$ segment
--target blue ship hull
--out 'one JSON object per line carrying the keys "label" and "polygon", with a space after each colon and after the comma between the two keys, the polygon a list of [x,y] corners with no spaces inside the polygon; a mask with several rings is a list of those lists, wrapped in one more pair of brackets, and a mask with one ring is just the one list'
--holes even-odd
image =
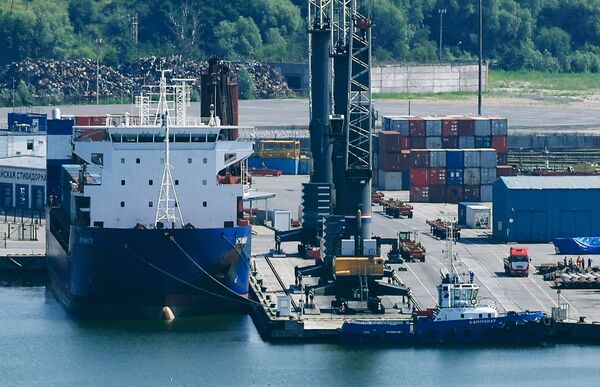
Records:
{"label": "blue ship hull", "polygon": [[343,342],[356,343],[407,345],[423,344],[430,345],[452,344],[457,345],[516,344],[533,344],[542,342],[546,338],[547,327],[544,323],[544,314],[540,312],[524,312],[520,313],[509,313],[501,317],[450,321],[435,321],[431,318],[420,318],[416,322],[409,320],[367,320],[345,321],[340,331],[340,337]]}
{"label": "blue ship hull", "polygon": [[[159,317],[164,306],[170,306],[176,316],[244,310],[247,302],[250,261],[251,227],[241,227],[210,229],[113,229],[71,226],[68,238],[63,237],[68,233],[48,232],[47,241],[48,269],[56,295],[69,311],[79,315],[142,317]],[[247,240],[245,245],[236,245],[243,239]]]}

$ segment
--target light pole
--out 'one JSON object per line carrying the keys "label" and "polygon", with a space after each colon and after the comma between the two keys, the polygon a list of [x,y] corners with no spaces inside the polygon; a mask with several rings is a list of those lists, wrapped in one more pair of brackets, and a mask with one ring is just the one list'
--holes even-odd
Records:
{"label": "light pole", "polygon": [[440,20],[439,45],[439,59],[441,62],[442,58],[442,46],[443,26],[443,16],[446,12],[447,14],[447,9],[438,9],[438,12],[440,16]]}
{"label": "light pole", "polygon": [[479,46],[478,69],[478,74],[479,78],[478,83],[478,115],[481,116],[482,112],[482,52],[483,48],[482,33],[482,0],[479,0]]}
{"label": "light pole", "polygon": [[98,106],[99,102],[99,68],[100,44],[102,43],[102,39],[98,38],[96,41],[96,51],[97,55],[96,68],[96,103]]}

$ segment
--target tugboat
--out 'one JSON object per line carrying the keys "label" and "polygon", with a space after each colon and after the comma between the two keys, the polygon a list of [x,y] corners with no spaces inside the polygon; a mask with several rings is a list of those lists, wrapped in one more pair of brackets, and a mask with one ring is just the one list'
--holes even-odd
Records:
{"label": "tugboat", "polygon": [[[545,337],[546,328],[551,322],[550,317],[539,311],[509,312],[500,314],[493,302],[478,301],[479,286],[473,281],[473,275],[465,282],[455,268],[452,250],[453,239],[447,238],[446,251],[450,269],[443,276],[438,288],[438,308],[422,311],[413,311],[412,319],[358,319],[345,321],[340,329],[340,337],[343,342],[360,342],[386,344],[427,344],[431,345],[446,344],[477,344],[481,345],[492,344],[533,344],[542,342]],[[451,227],[447,235],[453,235]]]}

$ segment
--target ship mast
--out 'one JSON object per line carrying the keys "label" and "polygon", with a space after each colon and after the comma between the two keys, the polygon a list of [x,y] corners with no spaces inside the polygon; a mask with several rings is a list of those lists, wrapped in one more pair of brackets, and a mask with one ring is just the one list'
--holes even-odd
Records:
{"label": "ship mast", "polygon": [[162,117],[162,126],[165,130],[165,152],[164,167],[155,220],[155,226],[158,227],[158,223],[163,221],[170,224],[174,228],[179,223],[183,228],[184,221],[177,196],[174,186],[171,171],[172,167],[170,163],[170,130],[168,109],[166,93],[167,89],[166,87],[165,70],[161,71],[160,94],[157,113]]}

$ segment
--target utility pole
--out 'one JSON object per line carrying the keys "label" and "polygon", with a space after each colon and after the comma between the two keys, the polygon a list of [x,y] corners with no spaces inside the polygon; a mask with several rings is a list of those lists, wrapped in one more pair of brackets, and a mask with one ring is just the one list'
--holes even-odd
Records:
{"label": "utility pole", "polygon": [[130,16],[131,25],[131,29],[132,39],[134,44],[137,45],[138,41],[138,27],[139,23],[138,20],[138,15],[137,13],[135,14]]}
{"label": "utility pole", "polygon": [[12,80],[12,106],[14,109],[15,105],[15,91],[16,93],[15,86],[15,79],[13,75]]}
{"label": "utility pole", "polygon": [[99,70],[100,44],[102,43],[102,39],[101,38],[97,38],[96,43],[96,51],[97,55],[96,68],[96,103],[98,106],[99,102]]}
{"label": "utility pole", "polygon": [[479,0],[479,46],[478,69],[478,74],[479,78],[478,83],[478,115],[481,116],[482,112],[482,53],[483,49],[482,30],[482,0]]}
{"label": "utility pole", "polygon": [[439,60],[441,63],[442,57],[442,49],[443,29],[443,15],[447,13],[447,9],[438,9],[438,12],[440,16],[440,23],[439,42]]}

